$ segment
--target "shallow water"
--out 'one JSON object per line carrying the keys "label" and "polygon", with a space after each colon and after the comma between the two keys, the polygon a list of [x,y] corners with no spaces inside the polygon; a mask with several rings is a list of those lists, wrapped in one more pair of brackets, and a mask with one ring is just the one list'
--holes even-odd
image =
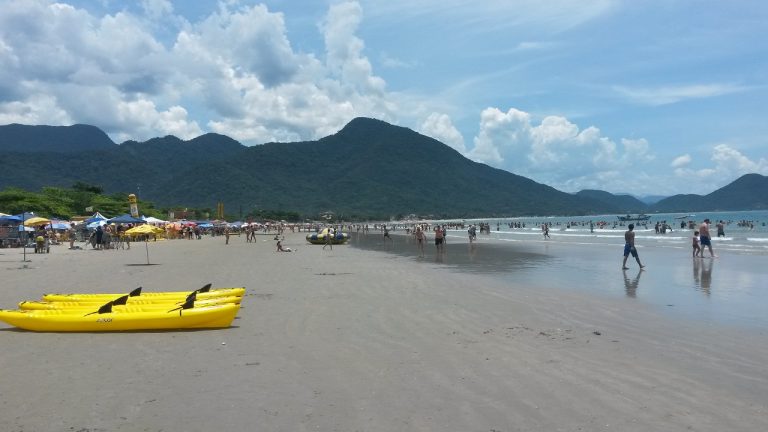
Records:
{"label": "shallow water", "polygon": [[755,246],[742,240],[756,234],[741,235],[731,234],[713,242],[717,258],[691,258],[690,230],[657,235],[651,229],[638,232],[636,241],[641,261],[647,267],[642,271],[630,256],[626,272],[621,269],[624,229],[613,229],[592,233],[587,230],[551,230],[552,239],[544,240],[541,232],[531,229],[493,231],[489,234],[478,234],[478,241],[470,246],[464,230],[449,231],[445,253],[437,253],[431,235],[422,255],[415,240],[403,231],[396,231],[392,241],[384,240],[382,234],[372,231],[368,234],[353,234],[350,244],[354,247],[385,252],[408,258],[418,263],[461,272],[484,274],[509,282],[511,290],[516,286],[544,287],[579,291],[648,304],[667,314],[708,324],[724,324],[768,330],[768,268],[765,264],[768,244]]}

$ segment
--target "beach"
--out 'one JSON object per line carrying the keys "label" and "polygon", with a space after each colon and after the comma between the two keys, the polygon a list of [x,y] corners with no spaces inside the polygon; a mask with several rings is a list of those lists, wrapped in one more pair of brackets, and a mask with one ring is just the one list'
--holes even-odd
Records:
{"label": "beach", "polygon": [[[0,323],[0,418],[6,431],[481,431],[755,431],[768,429],[768,338],[763,321],[752,309],[735,313],[732,306],[706,309],[698,303],[726,303],[737,294],[726,290],[727,281],[751,291],[764,280],[765,269],[751,267],[764,256],[722,256],[710,263],[709,289],[695,289],[696,279],[688,249],[639,247],[648,268],[640,276],[635,262],[626,276],[620,269],[620,251],[559,242],[514,241],[506,248],[480,238],[473,251],[459,232],[449,235],[447,254],[439,258],[428,243],[426,256],[420,258],[411,238],[396,232],[389,245],[376,233],[353,237],[350,243],[327,250],[305,243],[303,233],[287,233],[283,244],[296,252],[277,254],[272,236],[259,235],[256,244],[234,235],[227,246],[223,237],[132,244],[131,251],[66,250],[66,246],[55,246],[50,254],[30,255],[24,264],[20,249],[0,249],[0,307],[8,309],[48,292],[125,292],[142,285],[145,291],[189,291],[210,282],[216,287],[246,286],[248,292],[232,328],[216,330],[72,334],[27,332]],[[762,293],[739,301],[765,312]]]}

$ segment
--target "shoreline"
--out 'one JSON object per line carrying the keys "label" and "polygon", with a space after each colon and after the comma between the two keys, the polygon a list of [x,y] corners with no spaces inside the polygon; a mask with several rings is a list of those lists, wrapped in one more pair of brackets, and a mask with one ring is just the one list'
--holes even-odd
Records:
{"label": "shoreline", "polygon": [[611,429],[626,431],[682,431],[761,430],[768,427],[768,378],[764,366],[768,361],[768,339],[763,331],[743,332],[728,326],[706,326],[666,315],[645,304],[583,292],[510,282],[485,274],[446,271],[444,266],[346,245],[327,250],[305,243],[303,233],[287,233],[284,245],[298,250],[292,253],[276,253],[271,237],[253,243],[235,235],[225,247],[223,237],[148,243],[151,266],[130,265],[146,262],[144,245],[136,242],[130,251],[60,251],[33,257],[28,270],[0,255],[3,279],[0,306],[7,308],[48,291],[119,291],[141,285],[148,291],[193,289],[209,281],[216,286],[246,286],[248,292],[232,329],[203,331],[67,334],[23,332],[0,326],[3,343],[0,416],[11,431],[89,430],[249,430],[255,425],[264,430],[475,430],[479,431]]}
{"label": "shoreline", "polygon": [[628,262],[630,270],[621,270],[623,243],[571,241],[556,238],[545,240],[539,238],[510,241],[481,234],[471,247],[464,235],[449,235],[445,254],[437,254],[431,237],[424,248],[424,257],[420,255],[415,239],[399,230],[391,234],[396,242],[384,242],[380,233],[374,232],[353,236],[351,243],[353,247],[393,254],[418,263],[439,265],[452,272],[488,275],[516,286],[534,286],[592,295],[610,299],[624,299],[653,307],[659,314],[682,317],[705,325],[726,325],[745,330],[768,331],[768,316],[763,312],[768,305],[768,295],[762,287],[762,281],[768,280],[768,271],[762,263],[764,256],[759,254],[732,253],[724,249],[718,258],[691,259],[687,248],[666,244],[648,244],[641,238],[637,244],[641,259],[647,267],[640,272],[634,260]]}

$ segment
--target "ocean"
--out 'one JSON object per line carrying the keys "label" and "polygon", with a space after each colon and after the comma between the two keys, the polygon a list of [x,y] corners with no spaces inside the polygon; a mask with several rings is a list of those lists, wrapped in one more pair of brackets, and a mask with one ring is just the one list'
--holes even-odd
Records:
{"label": "ocean", "polygon": [[[679,227],[681,222],[695,221],[696,228],[706,218],[710,219],[714,248],[725,253],[768,255],[768,211],[743,211],[739,212],[711,212],[692,214],[653,214],[647,222],[630,222],[635,224],[636,240],[639,245],[661,248],[690,248],[693,230]],[[478,219],[464,220],[465,224],[489,223],[491,229],[490,238],[499,241],[525,241],[534,237],[543,237],[541,227],[545,223],[550,224],[550,236],[557,241],[599,245],[613,245],[624,242],[624,233],[629,222],[619,222],[616,215],[597,215],[593,216],[565,217],[544,216],[540,217]],[[721,220],[725,221],[725,237],[716,237],[715,224]],[[655,226],[657,222],[665,222],[672,228],[664,234],[656,233]],[[511,228],[509,224],[525,224],[525,228]],[[454,230],[452,235],[466,235],[465,230],[458,231]],[[595,226],[590,230],[590,221]],[[750,224],[739,224],[745,220]]]}
{"label": "ocean", "polygon": [[[401,224],[392,231],[395,242],[385,241],[379,232],[352,234],[351,246],[397,255],[421,265],[437,266],[445,270],[486,275],[506,281],[511,289],[521,286],[582,292],[586,295],[608,296],[623,301],[638,302],[675,318],[698,321],[703,325],[730,325],[746,329],[768,330],[768,211],[698,213],[685,219],[677,219],[683,214],[653,214],[647,224],[636,226],[636,246],[645,269],[641,270],[631,256],[628,262],[629,270],[621,270],[626,223],[620,224],[616,216],[601,215],[574,217],[537,217],[435,221],[430,223],[489,224],[490,233],[478,233],[476,242],[470,246],[466,228],[448,230],[445,253],[437,253],[431,232],[423,254],[419,250],[413,237],[406,234]],[[713,248],[717,258],[691,258],[692,229],[680,228],[680,221],[695,220],[697,226],[705,218],[712,220]],[[726,221],[725,236],[717,239],[714,224],[720,220]],[[664,234],[656,233],[655,223],[665,221],[672,227]],[[543,239],[541,223],[550,223],[550,239]],[[750,221],[752,226],[738,223],[742,221]],[[590,231],[589,221],[595,225]]]}

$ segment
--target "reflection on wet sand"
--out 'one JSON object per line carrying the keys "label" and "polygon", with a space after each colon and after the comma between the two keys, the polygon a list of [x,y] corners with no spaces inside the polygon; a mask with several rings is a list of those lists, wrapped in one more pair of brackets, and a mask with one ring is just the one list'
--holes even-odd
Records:
{"label": "reflection on wet sand", "polygon": [[443,247],[442,252],[438,252],[436,248],[428,243],[422,253],[417,243],[411,236],[399,236],[402,241],[384,242],[381,236],[363,235],[352,235],[351,245],[360,249],[383,251],[421,260],[428,260],[463,271],[483,273],[497,273],[524,268],[543,267],[553,260],[552,256],[528,250],[524,245],[476,244],[465,244],[454,242]]}
{"label": "reflection on wet sand", "polygon": [[643,273],[643,269],[638,269],[636,276],[630,280],[627,270],[623,270],[623,274],[626,294],[627,297],[635,298],[636,296],[637,289],[639,285],[641,274]]}
{"label": "reflection on wet sand", "polygon": [[693,258],[693,269],[694,287],[708,296],[711,296],[712,272],[714,263],[714,259],[706,258]]}

